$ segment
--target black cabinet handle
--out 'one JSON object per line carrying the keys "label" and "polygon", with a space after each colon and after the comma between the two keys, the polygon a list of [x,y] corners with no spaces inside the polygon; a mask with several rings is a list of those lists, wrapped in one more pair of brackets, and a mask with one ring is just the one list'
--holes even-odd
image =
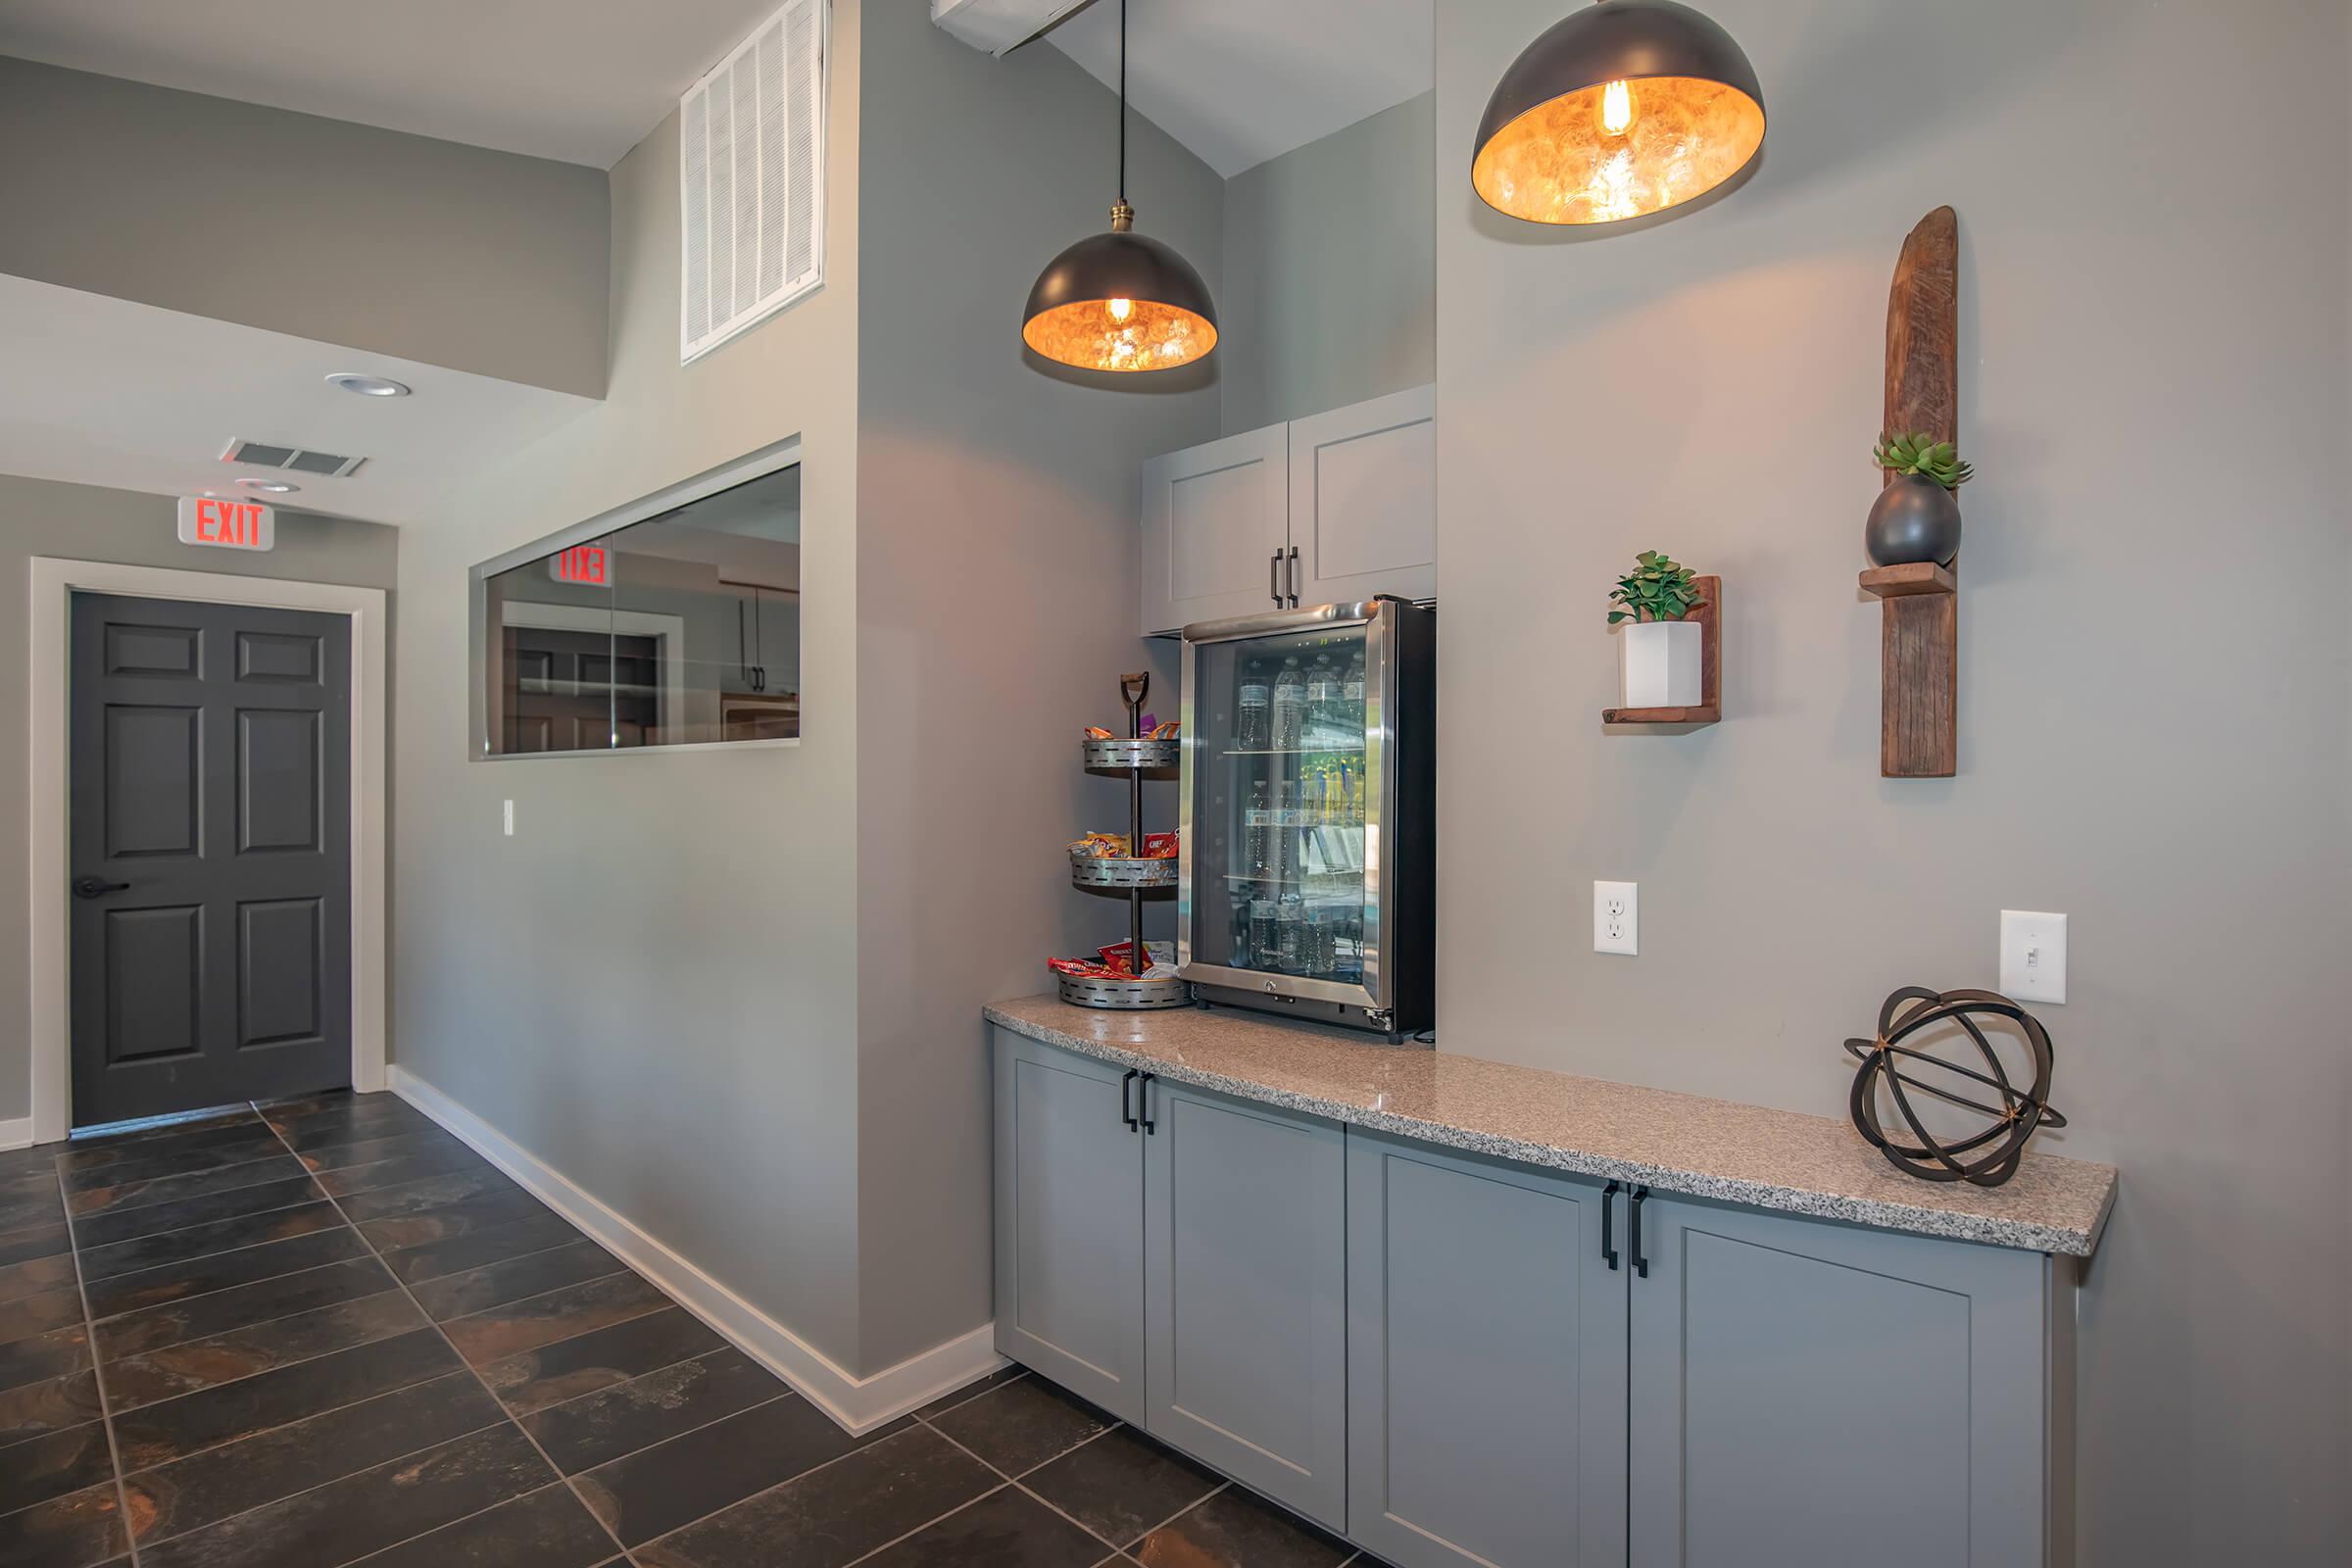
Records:
{"label": "black cabinet handle", "polygon": [[1295,610],[1299,604],[1298,581],[1299,549],[1295,545],[1289,549],[1290,572],[1289,606]]}
{"label": "black cabinet handle", "polygon": [[97,899],[110,893],[127,890],[131,884],[126,882],[111,881],[95,876],[84,876],[72,883],[73,895],[85,900]]}
{"label": "black cabinet handle", "polygon": [[1279,549],[1273,553],[1270,563],[1269,587],[1271,600],[1278,609],[1282,607],[1284,600],[1281,583],[1282,564],[1284,557],[1283,551]]}
{"label": "black cabinet handle", "polygon": [[1140,1103],[1140,1119],[1143,1130],[1147,1135],[1155,1135],[1155,1122],[1150,1113],[1151,1109],[1151,1086],[1156,1082],[1156,1074],[1144,1073],[1141,1080],[1143,1098]]}
{"label": "black cabinet handle", "polygon": [[1642,1204],[1649,1192],[1646,1187],[1637,1185],[1632,1188],[1629,1202],[1629,1248],[1636,1276],[1644,1279],[1648,1276],[1648,1260],[1644,1254],[1642,1233]]}
{"label": "black cabinet handle", "polygon": [[1139,1121],[1130,1108],[1130,1087],[1142,1075],[1138,1069],[1127,1069],[1121,1081],[1121,1117],[1127,1129],[1132,1133],[1138,1129]]}
{"label": "black cabinet handle", "polygon": [[1620,1258],[1613,1240],[1613,1216],[1615,1196],[1621,1191],[1621,1183],[1611,1181],[1606,1184],[1601,1195],[1602,1201],[1601,1252],[1610,1271],[1618,1270]]}

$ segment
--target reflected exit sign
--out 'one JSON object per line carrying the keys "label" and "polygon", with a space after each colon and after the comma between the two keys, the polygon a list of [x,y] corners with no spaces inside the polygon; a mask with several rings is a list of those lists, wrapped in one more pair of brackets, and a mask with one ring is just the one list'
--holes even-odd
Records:
{"label": "reflected exit sign", "polygon": [[211,497],[181,497],[177,503],[177,539],[184,544],[264,552],[272,550],[274,542],[274,511],[268,505]]}
{"label": "reflected exit sign", "polygon": [[560,583],[596,587],[611,587],[613,583],[613,563],[612,551],[601,545],[582,545],[568,548],[550,558],[550,569],[554,580]]}

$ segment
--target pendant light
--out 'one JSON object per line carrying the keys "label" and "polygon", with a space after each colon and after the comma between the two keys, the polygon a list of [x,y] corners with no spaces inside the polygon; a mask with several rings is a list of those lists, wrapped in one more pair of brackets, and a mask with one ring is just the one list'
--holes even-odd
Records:
{"label": "pendant light", "polygon": [[1028,347],[1049,360],[1087,369],[1125,372],[1170,369],[1199,361],[1212,351],[1218,339],[1215,312],[1207,287],[1196,270],[1171,246],[1133,231],[1134,211],[1125,198],[1126,122],[1126,3],[1121,0],[1119,80],[1119,199],[1111,211],[1111,230],[1084,238],[1058,254],[1040,274],[1027,297],[1022,336]]}
{"label": "pendant light", "polygon": [[1737,175],[1756,158],[1765,134],[1765,111],[1755,72],[1737,42],[1716,22],[1677,0],[1599,0],[1552,25],[1522,52],[1495,85],[1478,131],[1471,179],[1480,198],[1506,215],[1545,224],[1603,224],[1642,217],[1687,203]]}

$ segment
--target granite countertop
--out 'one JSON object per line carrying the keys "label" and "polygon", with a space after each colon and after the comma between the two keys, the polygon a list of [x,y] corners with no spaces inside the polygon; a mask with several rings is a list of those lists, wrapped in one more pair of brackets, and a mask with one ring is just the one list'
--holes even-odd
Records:
{"label": "granite countertop", "polygon": [[983,1014],[1002,1028],[1125,1067],[1141,1068],[1168,1079],[1441,1146],[1712,1200],[1916,1234],[2077,1256],[2091,1254],[2111,1206],[2118,1179],[2114,1166],[2029,1152],[2015,1177],[1997,1189],[1925,1182],[1896,1171],[1842,1119],[1778,1110],[1491,1061],[1458,1054],[1369,1044],[1226,1009],[1119,1012],[1078,1008],[1049,995],[988,1004]]}

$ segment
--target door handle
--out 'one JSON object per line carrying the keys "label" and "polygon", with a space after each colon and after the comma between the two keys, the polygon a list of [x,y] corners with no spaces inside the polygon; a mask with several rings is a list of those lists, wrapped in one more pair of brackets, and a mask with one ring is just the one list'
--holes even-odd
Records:
{"label": "door handle", "polygon": [[1649,1264],[1643,1250],[1642,1232],[1642,1204],[1649,1192],[1646,1187],[1637,1185],[1632,1188],[1629,1202],[1629,1249],[1635,1274],[1640,1278],[1647,1279]]}
{"label": "door handle", "polygon": [[1290,608],[1297,609],[1299,603],[1298,582],[1299,551],[1298,546],[1294,545],[1289,550],[1290,572],[1289,577],[1290,586],[1288,595]]}
{"label": "door handle", "polygon": [[1127,1069],[1121,1081],[1121,1117],[1127,1129],[1132,1133],[1138,1130],[1139,1124],[1138,1118],[1130,1111],[1130,1089],[1135,1080],[1142,1076],[1139,1069]]}
{"label": "door handle", "polygon": [[1270,561],[1269,583],[1270,598],[1277,609],[1282,608],[1284,601],[1282,586],[1282,566],[1284,556],[1283,551],[1279,549],[1273,553]]}
{"label": "door handle", "polygon": [[1613,1216],[1615,1196],[1621,1191],[1621,1184],[1611,1180],[1604,1188],[1601,1197],[1602,1202],[1601,1251],[1609,1270],[1618,1270],[1620,1258],[1613,1240]]}
{"label": "door handle", "polygon": [[100,898],[110,893],[125,890],[131,885],[126,882],[111,881],[95,876],[84,876],[72,883],[72,891],[75,897],[87,900]]}
{"label": "door handle", "polygon": [[1155,1135],[1155,1122],[1151,1115],[1151,1086],[1156,1081],[1155,1074],[1144,1073],[1141,1078],[1141,1091],[1144,1098],[1139,1102],[1139,1119],[1144,1132],[1148,1135]]}

